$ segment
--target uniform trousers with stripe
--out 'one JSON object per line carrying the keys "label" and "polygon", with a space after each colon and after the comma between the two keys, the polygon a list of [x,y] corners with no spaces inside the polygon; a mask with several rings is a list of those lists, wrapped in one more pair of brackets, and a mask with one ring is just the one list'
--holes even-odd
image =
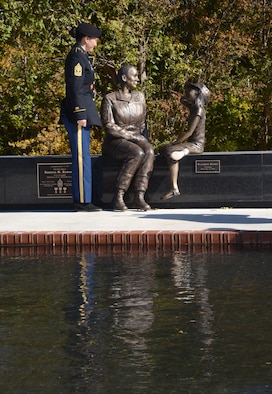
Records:
{"label": "uniform trousers with stripe", "polygon": [[73,198],[74,202],[85,203],[90,203],[92,200],[92,169],[91,165],[90,144],[90,127],[83,127],[73,123],[71,123],[66,117],[62,120],[68,133],[71,151],[72,153],[72,190]]}

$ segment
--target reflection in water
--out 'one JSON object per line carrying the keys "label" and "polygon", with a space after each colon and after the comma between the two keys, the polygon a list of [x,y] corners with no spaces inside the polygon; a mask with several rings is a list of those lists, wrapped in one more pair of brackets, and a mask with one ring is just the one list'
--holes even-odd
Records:
{"label": "reflection in water", "polygon": [[113,310],[113,328],[116,333],[116,337],[128,344],[132,352],[135,354],[140,351],[142,355],[146,348],[146,341],[144,335],[151,327],[154,319],[153,312],[153,297],[152,293],[154,272],[152,272],[152,265],[148,262],[142,260],[141,262],[127,261],[126,264],[123,263],[117,276],[115,276],[111,289],[112,295],[111,294],[112,303],[111,307]]}
{"label": "reflection in water", "polygon": [[173,256],[173,262],[171,271],[173,276],[174,284],[177,287],[178,291],[177,299],[185,303],[190,302],[195,298],[194,291],[194,287],[192,287],[192,271],[190,257],[187,253],[182,253],[176,252]]}
{"label": "reflection in water", "polygon": [[0,255],[0,351],[0,391],[4,393],[30,392],[45,393],[137,394],[200,393],[267,393],[272,391],[271,329],[272,269],[269,252],[213,253],[200,250],[186,251],[162,251],[125,250],[108,248],[72,252],[66,251],[59,255],[44,255],[40,254],[17,258],[7,255]]}
{"label": "reflection in water", "polygon": [[[100,372],[115,370],[117,366],[124,368],[123,376],[108,374],[109,387],[119,387],[119,378],[123,382],[130,378],[129,371],[137,370],[138,383],[141,387],[149,373],[152,365],[152,358],[148,350],[145,334],[151,329],[154,320],[153,303],[153,296],[154,265],[149,257],[139,259],[139,252],[135,255],[129,251],[120,253],[112,254],[106,258],[106,262],[96,262],[89,256],[82,257],[80,261],[81,268],[80,281],[80,288],[83,302],[80,306],[81,325],[86,327],[85,335],[92,337],[84,337],[87,344],[85,352],[91,359],[92,371],[94,357],[96,364],[96,371],[100,363]],[[97,295],[97,291],[105,293],[106,299],[100,299]],[[108,344],[107,336],[110,332],[111,340]],[[107,333],[102,332],[106,330],[103,324],[107,324]],[[97,344],[101,346],[98,352]],[[104,273],[109,277],[105,278]]]}
{"label": "reflection in water", "polygon": [[207,277],[208,273],[207,258],[207,254],[199,254],[190,256],[188,253],[175,253],[173,256],[172,272],[174,283],[178,290],[178,294],[177,299],[181,301],[185,304],[194,302],[200,307],[199,314],[199,329],[202,334],[201,339],[206,349],[206,355],[202,357],[209,359],[209,346],[213,344],[214,338],[213,340],[214,331],[212,327],[213,319],[213,313],[212,308],[209,302],[209,290],[207,286]]}
{"label": "reflection in water", "polygon": [[94,296],[95,296],[93,288],[94,288],[94,274],[93,276],[95,265],[95,257],[91,254],[87,253],[86,255],[82,255],[79,263],[80,265],[80,273],[79,290],[81,294],[82,298],[82,303],[79,307],[80,320],[79,324],[87,325],[94,307]]}

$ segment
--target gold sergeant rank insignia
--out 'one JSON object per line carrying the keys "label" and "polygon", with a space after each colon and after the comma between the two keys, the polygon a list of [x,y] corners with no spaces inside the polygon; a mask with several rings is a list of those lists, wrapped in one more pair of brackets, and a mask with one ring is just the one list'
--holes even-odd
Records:
{"label": "gold sergeant rank insignia", "polygon": [[81,67],[80,63],[79,63],[75,65],[74,70],[74,76],[80,77],[81,75],[82,77],[82,65]]}

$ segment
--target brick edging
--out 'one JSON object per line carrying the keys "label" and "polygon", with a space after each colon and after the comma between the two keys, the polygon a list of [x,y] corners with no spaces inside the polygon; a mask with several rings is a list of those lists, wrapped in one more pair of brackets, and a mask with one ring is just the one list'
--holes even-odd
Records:
{"label": "brick edging", "polygon": [[272,245],[272,231],[246,231],[242,230],[232,231],[208,231],[163,231],[156,230],[152,231],[82,231],[84,232],[72,231],[68,232],[62,231],[36,231],[28,232],[18,231],[0,232],[0,246],[31,246],[46,245],[50,246],[95,245],[134,245],[138,244],[146,246],[170,246],[174,247],[196,245]]}

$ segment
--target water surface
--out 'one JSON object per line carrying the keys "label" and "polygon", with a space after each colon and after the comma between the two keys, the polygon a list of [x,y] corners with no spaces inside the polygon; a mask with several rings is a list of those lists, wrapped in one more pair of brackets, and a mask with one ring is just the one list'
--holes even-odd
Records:
{"label": "water surface", "polygon": [[39,251],[25,248],[22,253],[13,248],[0,251],[0,393],[89,393],[93,394],[194,393],[272,393],[272,356],[271,333],[272,288],[271,284],[272,272],[271,251],[242,250],[226,251],[185,250],[181,251],[153,251],[102,248],[91,250]]}

